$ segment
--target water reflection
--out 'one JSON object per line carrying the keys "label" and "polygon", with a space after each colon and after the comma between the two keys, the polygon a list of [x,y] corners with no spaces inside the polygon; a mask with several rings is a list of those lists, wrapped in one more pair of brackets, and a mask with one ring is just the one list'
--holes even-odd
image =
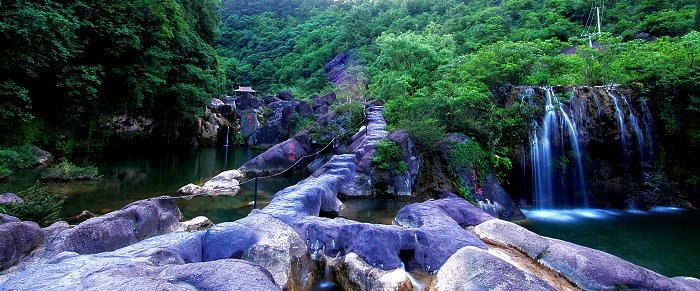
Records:
{"label": "water reflection", "polygon": [[[264,151],[233,147],[203,147],[192,149],[167,149],[156,151],[147,151],[115,152],[89,156],[88,160],[99,168],[104,179],[96,181],[84,181],[68,183],[48,183],[47,186],[53,191],[60,191],[68,197],[61,214],[65,219],[86,210],[99,215],[118,209],[136,200],[165,195],[176,196],[179,188],[189,183],[201,184],[222,171],[236,168]],[[239,219],[248,214],[253,207],[246,204],[253,201],[253,183],[243,186],[238,195],[231,197],[196,197],[191,200],[177,199],[176,201],[186,219],[201,215],[208,216],[214,223]],[[28,170],[17,175],[11,180],[0,184],[0,192],[17,192],[32,186],[38,177],[40,170]],[[277,177],[273,179],[260,180],[259,195],[262,202],[269,201],[274,193],[297,182],[297,177]],[[85,157],[69,157],[70,161],[81,161]]]}

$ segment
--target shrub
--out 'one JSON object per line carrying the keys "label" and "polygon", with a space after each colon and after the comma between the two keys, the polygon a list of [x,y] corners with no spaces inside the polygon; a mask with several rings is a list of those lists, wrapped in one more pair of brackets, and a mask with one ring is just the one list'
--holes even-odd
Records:
{"label": "shrub", "polygon": [[372,158],[372,160],[376,165],[378,169],[393,171],[398,173],[402,173],[407,171],[407,166],[405,162],[399,161],[404,155],[403,150],[395,142],[387,140],[381,140],[377,142],[374,155]]}
{"label": "shrub", "polygon": [[43,227],[47,226],[59,219],[59,214],[65,201],[66,197],[57,192],[56,193],[50,192],[37,181],[35,185],[24,191],[16,193],[25,201],[23,203],[6,205],[0,206],[0,212],[9,215],[16,217],[23,221],[32,221],[36,222]]}
{"label": "shrub", "polygon": [[37,148],[27,145],[28,146],[19,147],[8,149],[0,149],[0,178],[6,178],[13,174],[15,171],[31,167],[34,163],[33,158],[36,152]]}
{"label": "shrub", "polygon": [[65,181],[86,180],[96,180],[101,178],[103,176],[99,175],[98,167],[89,164],[81,167],[79,167],[65,160],[60,163],[53,165],[42,172],[41,179],[46,180],[61,180]]}

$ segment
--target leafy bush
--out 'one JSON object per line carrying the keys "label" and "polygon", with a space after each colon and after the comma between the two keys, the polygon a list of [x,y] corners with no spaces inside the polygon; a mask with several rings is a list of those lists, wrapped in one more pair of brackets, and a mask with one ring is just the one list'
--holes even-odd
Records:
{"label": "leafy bush", "polygon": [[6,178],[11,175],[16,171],[20,169],[24,169],[32,166],[34,163],[33,157],[36,152],[36,148],[28,145],[26,146],[9,149],[0,149],[0,178]]}
{"label": "leafy bush", "polygon": [[457,195],[463,198],[471,203],[476,206],[478,206],[476,201],[472,195],[473,187],[469,186],[462,178],[458,178],[454,183],[455,183],[455,191]]}
{"label": "leafy bush", "polygon": [[59,214],[65,201],[66,197],[57,192],[56,193],[50,192],[37,181],[35,185],[24,191],[16,193],[25,201],[19,204],[12,204],[0,206],[0,212],[9,215],[16,217],[23,221],[32,221],[36,222],[43,227],[47,226],[59,219]]}
{"label": "leafy bush", "polygon": [[81,167],[79,167],[65,160],[60,163],[53,165],[42,172],[41,179],[46,180],[61,180],[65,181],[86,180],[96,180],[101,178],[103,176],[99,175],[98,167],[89,164]]}
{"label": "leafy bush", "polygon": [[377,142],[374,155],[371,160],[376,164],[378,169],[393,171],[398,173],[402,173],[407,171],[407,166],[405,162],[399,161],[404,155],[403,150],[395,142],[387,140],[381,140]]}

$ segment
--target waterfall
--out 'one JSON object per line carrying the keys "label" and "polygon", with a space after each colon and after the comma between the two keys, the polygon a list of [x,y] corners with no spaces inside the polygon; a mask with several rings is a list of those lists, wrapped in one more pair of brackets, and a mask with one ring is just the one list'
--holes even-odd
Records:
{"label": "waterfall", "polygon": [[627,149],[628,139],[624,119],[624,115],[620,106],[617,98],[610,90],[606,89],[606,91],[613,101],[618,122],[623,156],[625,160],[628,160],[628,153]]}
{"label": "waterfall", "polygon": [[[536,120],[533,124],[533,128],[530,137],[530,151],[532,180],[532,194],[534,206],[540,209],[549,209],[559,205],[574,206],[587,206],[587,194],[582,156],[579,144],[578,135],[575,124],[581,123],[584,114],[581,108],[573,109],[573,116],[578,116],[573,121],[568,112],[564,109],[564,105],[557,99],[552,88],[544,88],[546,100],[545,107],[545,114],[540,125]],[[526,94],[534,94],[533,90]]]}
{"label": "waterfall", "polygon": [[531,152],[533,191],[533,202],[536,208],[551,208],[554,206],[553,199],[553,175],[551,167],[552,163],[552,153],[550,139],[550,128],[557,125],[557,118],[552,101],[552,95],[548,89],[546,93],[545,115],[543,119],[541,128],[537,122],[535,122],[531,136]]}
{"label": "waterfall", "polygon": [[229,146],[229,138],[230,126],[227,125],[227,129],[226,133],[225,142],[224,146],[227,147]]}
{"label": "waterfall", "polygon": [[583,164],[581,153],[578,140],[578,136],[577,132],[569,118],[565,112],[561,109],[563,120],[564,120],[569,130],[569,134],[570,142],[573,152],[574,164],[576,168],[572,179],[575,183],[576,188],[580,191],[583,202],[583,207],[588,207],[588,202],[587,193],[584,175]]}
{"label": "waterfall", "polygon": [[639,154],[640,164],[641,162],[642,168],[646,160],[645,155],[645,150],[644,139],[642,131],[639,126],[637,119],[630,104],[623,95],[622,98],[625,102],[628,107],[629,111],[629,118],[631,126],[634,131],[637,142]]}
{"label": "waterfall", "polygon": [[641,102],[642,116],[642,120],[644,125],[645,131],[645,141],[649,141],[651,146],[647,148],[646,156],[646,160],[644,160],[643,168],[652,167],[655,159],[655,154],[656,150],[654,147],[655,143],[653,143],[655,136],[653,118],[645,100]]}

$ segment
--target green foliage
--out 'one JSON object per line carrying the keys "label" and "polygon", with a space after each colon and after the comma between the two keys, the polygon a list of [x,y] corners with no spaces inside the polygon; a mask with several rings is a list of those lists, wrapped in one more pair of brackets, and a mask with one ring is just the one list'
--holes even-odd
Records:
{"label": "green foliage", "polygon": [[[0,131],[4,132],[0,144],[39,142],[43,145],[70,151],[76,141],[91,139],[95,127],[89,121],[119,109],[156,118],[163,125],[156,134],[167,138],[193,129],[188,122],[168,122],[167,119],[193,121],[207,98],[220,94],[222,82],[217,54],[211,46],[218,30],[217,0],[174,0],[164,1],[142,0],[126,2],[104,1],[97,3],[82,0],[72,1],[31,1],[5,1],[0,7],[0,71],[6,78],[0,82]],[[60,128],[66,144],[52,144],[59,136],[40,138],[35,134],[37,126],[25,126],[38,118],[47,128],[43,131],[50,134]]]}
{"label": "green foliage", "polygon": [[478,180],[483,179],[493,172],[492,167],[491,169],[489,154],[480,146],[478,142],[472,140],[468,140],[457,145],[453,151],[449,154],[449,164],[452,170],[455,171],[460,169],[473,170]]}
{"label": "green foliage", "polygon": [[64,159],[61,163],[52,165],[44,170],[41,174],[41,180],[48,180],[70,181],[83,180],[94,180],[101,179],[101,176],[97,167],[86,163],[86,165],[81,166],[77,166]]}
{"label": "green foliage", "polygon": [[24,191],[16,193],[23,199],[23,203],[0,206],[0,212],[16,217],[23,221],[33,221],[38,223],[41,227],[45,227],[58,220],[61,209],[66,197],[57,192],[50,192],[37,181],[35,185]]}
{"label": "green foliage", "polygon": [[0,179],[7,178],[18,170],[28,168],[34,165],[34,156],[38,148],[30,146],[23,146],[21,147],[17,147],[6,149],[0,148]]}
{"label": "green foliage", "polygon": [[385,139],[377,142],[374,154],[372,158],[372,162],[375,163],[377,168],[380,169],[399,173],[403,173],[407,171],[407,166],[405,162],[399,160],[405,156],[403,151],[397,143]]}
{"label": "green foliage", "polygon": [[507,156],[507,148],[503,148],[502,152],[488,151],[483,149],[479,143],[473,140],[468,140],[457,145],[453,151],[449,154],[449,164],[452,171],[465,169],[473,172],[477,179],[484,179],[492,172],[501,183],[505,183],[505,174],[512,169],[512,164],[510,160]]}
{"label": "green foliage", "polygon": [[476,201],[472,195],[473,190],[474,192],[474,187],[472,187],[465,181],[461,178],[459,178],[453,183],[455,183],[455,187],[454,188],[456,192],[455,194],[456,194],[461,197],[473,204],[473,205],[478,206],[478,205]]}
{"label": "green foliage", "polygon": [[299,133],[309,126],[313,121],[313,117],[302,117],[297,113],[295,113],[295,118],[292,122],[294,127],[294,131],[293,135],[295,135]]}

